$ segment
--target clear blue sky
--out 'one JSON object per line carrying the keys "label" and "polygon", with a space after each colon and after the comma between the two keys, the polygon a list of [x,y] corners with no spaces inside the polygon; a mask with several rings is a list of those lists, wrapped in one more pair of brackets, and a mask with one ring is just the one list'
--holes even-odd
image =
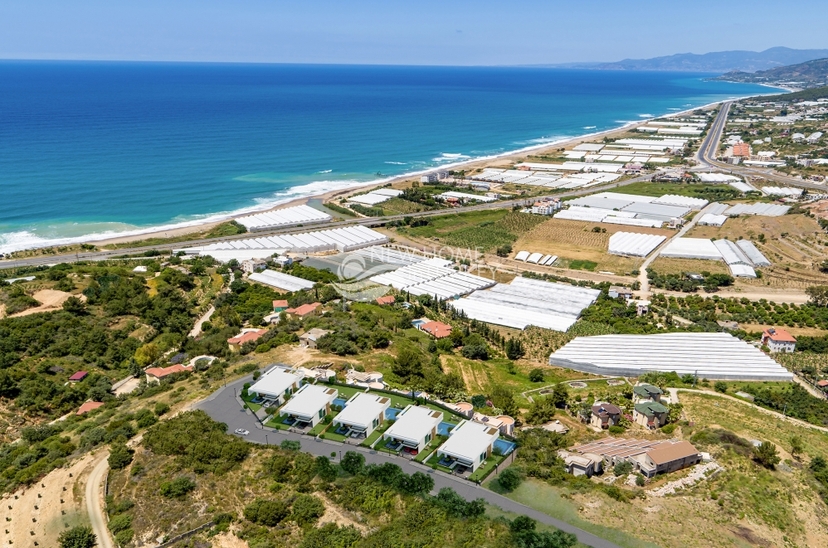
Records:
{"label": "clear blue sky", "polygon": [[312,63],[422,64],[447,65],[536,64],[643,58],[687,52],[700,53],[733,49],[761,50],[780,45],[796,48],[828,48],[828,3],[824,0],[792,0],[787,2],[715,0],[654,1],[582,0],[459,0],[455,1],[341,0],[298,1],[260,0],[3,0],[0,4],[0,59],[74,59]]}

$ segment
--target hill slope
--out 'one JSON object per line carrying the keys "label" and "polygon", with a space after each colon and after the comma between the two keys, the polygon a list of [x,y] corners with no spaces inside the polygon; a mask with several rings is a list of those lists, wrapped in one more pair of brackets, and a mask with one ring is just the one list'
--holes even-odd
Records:
{"label": "hill slope", "polygon": [[739,71],[752,72],[766,70],[828,57],[828,49],[814,50],[800,50],[783,47],[774,47],[761,52],[745,51],[738,50],[734,51],[711,52],[704,54],[685,53],[647,59],[626,59],[621,61],[608,63],[592,63],[557,65],[561,67],[606,70],[673,71],[704,72],[722,72]]}
{"label": "hill slope", "polygon": [[783,82],[796,83],[799,87],[808,88],[828,85],[828,58],[822,58],[793,65],[780,67],[753,73],[735,71],[722,75],[718,80],[758,83],[778,83]]}

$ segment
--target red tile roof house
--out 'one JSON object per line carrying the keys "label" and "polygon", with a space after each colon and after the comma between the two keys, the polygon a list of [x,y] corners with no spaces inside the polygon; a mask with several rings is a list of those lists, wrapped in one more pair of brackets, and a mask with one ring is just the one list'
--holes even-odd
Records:
{"label": "red tile roof house", "polygon": [[817,386],[822,389],[825,390],[827,387],[828,389],[828,380],[821,380],[817,382]]}
{"label": "red tile roof house", "polygon": [[92,401],[88,401],[82,404],[76,413],[76,415],[82,415],[86,413],[96,409],[104,405],[104,403]]}
{"label": "red tile roof house", "polygon": [[322,306],[322,304],[318,302],[302,305],[296,308],[290,308],[286,310],[287,313],[293,315],[297,317],[302,318],[312,315],[318,312]]}
{"label": "red tile roof house", "polygon": [[796,338],[785,330],[773,328],[768,328],[763,333],[761,340],[762,344],[769,347],[771,353],[784,352],[790,353],[794,352],[796,345]]}
{"label": "red tile roof house", "polygon": [[592,412],[590,422],[591,425],[599,428],[606,429],[619,423],[621,416],[621,409],[613,404],[607,403],[598,403],[592,406]]}
{"label": "red tile roof house", "polygon": [[387,296],[378,297],[376,300],[377,304],[382,305],[390,305],[395,303],[395,297],[391,295],[385,295]]}
{"label": "red tile roof house", "polygon": [[273,308],[274,314],[288,309],[289,308],[289,304],[287,300],[273,300]]}
{"label": "red tile roof house", "polygon": [[165,368],[157,367],[149,368],[145,370],[146,379],[148,383],[160,383],[163,378],[176,373],[188,373],[194,371],[194,366],[191,365],[187,366],[179,364],[176,364]]}
{"label": "red tile roof house", "polygon": [[419,329],[428,333],[435,338],[439,339],[447,337],[451,334],[452,328],[450,325],[435,321],[431,321],[420,325]]}
{"label": "red tile roof house", "polygon": [[71,382],[79,382],[83,380],[88,376],[88,372],[84,371],[79,371],[70,376],[68,380]]}
{"label": "red tile roof house", "polygon": [[235,337],[228,339],[227,341],[232,351],[238,351],[241,349],[242,345],[248,342],[255,341],[264,335],[268,331],[265,329],[251,329],[253,330],[248,330],[241,333]]}

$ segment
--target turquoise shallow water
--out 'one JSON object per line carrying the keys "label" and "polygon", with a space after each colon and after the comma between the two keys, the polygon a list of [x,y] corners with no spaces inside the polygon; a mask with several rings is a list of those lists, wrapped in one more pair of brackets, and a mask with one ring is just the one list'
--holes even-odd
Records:
{"label": "turquoise shallow water", "polygon": [[769,92],[760,86],[703,81],[705,75],[681,73],[645,73],[507,68],[406,67],[46,62],[4,62],[0,62],[0,252],[97,235],[178,225],[264,207],[301,196],[611,128],[650,116],[661,115],[727,98]]}

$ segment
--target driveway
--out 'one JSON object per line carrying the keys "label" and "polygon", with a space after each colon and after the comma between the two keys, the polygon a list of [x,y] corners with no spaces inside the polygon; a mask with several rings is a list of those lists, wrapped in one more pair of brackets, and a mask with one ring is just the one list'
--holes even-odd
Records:
{"label": "driveway", "polygon": [[557,528],[575,535],[582,544],[596,548],[620,548],[619,546],[576,527],[470,482],[442,473],[408,459],[374,451],[369,448],[347,445],[327,440],[323,440],[271,428],[263,428],[253,415],[241,408],[235,396],[241,392],[245,382],[251,382],[252,376],[238,380],[220,389],[193,407],[204,411],[215,420],[226,424],[229,432],[242,428],[251,431],[244,439],[253,443],[278,445],[286,439],[300,442],[302,451],[318,456],[326,456],[330,458],[332,453],[336,455],[334,460],[338,460],[345,451],[359,451],[364,455],[366,463],[373,464],[395,463],[408,475],[419,471],[430,475],[434,480],[435,492],[444,487],[451,488],[468,501],[481,498],[488,503],[505,511],[528,516],[537,521]]}

